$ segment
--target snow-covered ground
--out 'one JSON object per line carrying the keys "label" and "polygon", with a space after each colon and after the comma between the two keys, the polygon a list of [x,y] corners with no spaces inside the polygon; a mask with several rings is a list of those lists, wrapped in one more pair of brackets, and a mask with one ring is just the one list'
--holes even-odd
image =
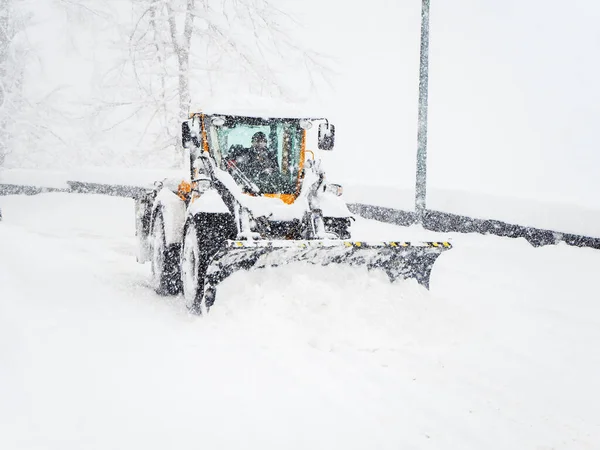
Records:
{"label": "snow-covered ground", "polygon": [[[31,197],[0,197],[4,219],[0,225],[0,449],[195,449],[199,448],[396,449],[596,449],[600,447],[600,306],[596,277],[600,269],[600,252],[563,245],[534,249],[523,240],[474,235],[450,235],[456,247],[439,258],[432,275],[430,292],[411,282],[388,283],[384,275],[346,267],[324,268],[300,265],[233,275],[220,286],[216,305],[207,317],[189,316],[178,298],[157,297],[148,286],[149,268],[135,263],[133,202],[128,199],[68,194],[47,194]],[[395,239],[440,238],[422,230],[358,220],[352,237],[358,239]]]}

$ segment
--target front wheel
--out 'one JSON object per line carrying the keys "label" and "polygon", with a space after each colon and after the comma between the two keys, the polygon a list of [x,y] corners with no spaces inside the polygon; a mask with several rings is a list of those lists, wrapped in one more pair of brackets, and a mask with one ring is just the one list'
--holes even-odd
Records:
{"label": "front wheel", "polygon": [[225,240],[233,238],[236,232],[235,224],[230,214],[199,214],[187,223],[185,230],[181,262],[181,280],[183,288],[183,295],[187,308],[192,312],[198,314],[206,314],[214,302],[215,294],[213,289],[205,289],[207,270],[212,259],[222,246]]}
{"label": "front wheel", "polygon": [[343,218],[325,217],[324,220],[325,230],[330,233],[332,233],[340,239],[350,239],[351,235],[350,231],[351,221],[349,218]]}

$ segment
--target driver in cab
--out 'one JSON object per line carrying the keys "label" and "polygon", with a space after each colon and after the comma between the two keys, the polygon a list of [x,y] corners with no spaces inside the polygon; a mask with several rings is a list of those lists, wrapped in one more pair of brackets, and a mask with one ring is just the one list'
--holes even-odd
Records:
{"label": "driver in cab", "polygon": [[258,132],[253,135],[251,142],[250,155],[252,168],[251,169],[252,175],[257,175],[264,172],[268,174],[278,171],[279,167],[275,156],[273,152],[269,151],[267,139],[263,132]]}
{"label": "driver in cab", "polygon": [[232,146],[228,157],[227,167],[238,177],[257,184],[260,191],[268,191],[276,189],[280,175],[279,170],[276,153],[269,149],[267,139],[265,133],[259,131],[254,134],[251,139],[251,145],[248,149],[240,145],[236,145]]}

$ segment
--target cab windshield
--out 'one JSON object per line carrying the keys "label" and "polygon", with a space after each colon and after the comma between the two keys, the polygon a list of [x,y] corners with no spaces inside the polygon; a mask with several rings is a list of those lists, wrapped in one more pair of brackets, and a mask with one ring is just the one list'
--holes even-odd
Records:
{"label": "cab windshield", "polygon": [[229,172],[242,188],[253,193],[296,194],[300,163],[303,134],[297,119],[267,119],[248,117],[221,116],[225,123],[215,125],[213,120],[207,126],[211,147],[215,152],[214,156],[220,168]]}

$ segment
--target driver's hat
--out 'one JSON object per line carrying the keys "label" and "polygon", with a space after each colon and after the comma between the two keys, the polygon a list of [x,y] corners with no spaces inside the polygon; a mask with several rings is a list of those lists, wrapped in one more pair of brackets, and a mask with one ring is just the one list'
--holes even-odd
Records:
{"label": "driver's hat", "polygon": [[266,134],[260,131],[254,134],[252,138],[252,143],[261,142],[261,141],[266,143],[267,141]]}

